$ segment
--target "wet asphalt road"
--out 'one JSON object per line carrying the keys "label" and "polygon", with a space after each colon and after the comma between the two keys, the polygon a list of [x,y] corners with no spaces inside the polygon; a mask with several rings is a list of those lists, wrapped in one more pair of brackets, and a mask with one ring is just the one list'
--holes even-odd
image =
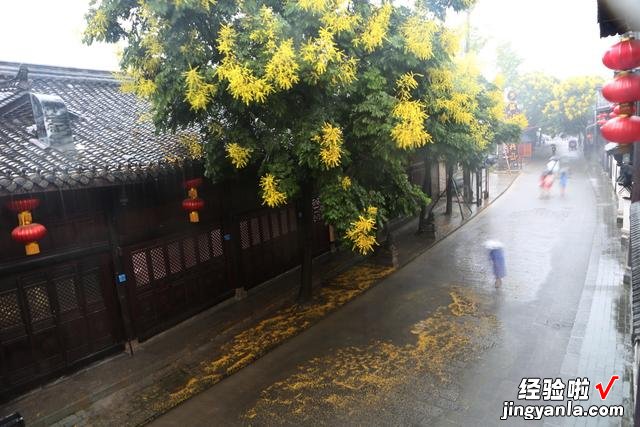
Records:
{"label": "wet asphalt road", "polygon": [[[500,421],[504,401],[517,400],[518,386],[523,377],[560,378],[563,364],[572,363],[569,354],[598,359],[622,359],[622,364],[611,363],[613,373],[625,376],[630,355],[627,346],[612,350],[598,345],[571,348],[569,344],[583,297],[594,242],[602,231],[602,212],[615,212],[606,194],[596,197],[594,177],[581,157],[568,158],[571,175],[566,196],[561,198],[556,184],[549,199],[539,199],[537,183],[543,163],[530,165],[509,190],[489,208],[459,230],[369,291],[300,335],[280,346],[256,362],[161,417],[152,424],[157,426],[180,425],[413,425],[464,426],[521,425],[523,420]],[[325,382],[302,388],[286,399],[277,396],[282,385],[300,380],[300,371],[316,372],[309,366],[341,365],[340,358],[352,360],[372,349],[372,343],[391,343],[399,348],[413,344],[415,337],[410,331],[422,320],[432,318],[450,303],[452,290],[462,290],[478,302],[483,317],[493,319],[475,333],[473,328],[463,330],[473,336],[474,344],[467,347],[468,359],[449,361],[448,377],[443,383],[431,373],[398,368],[398,380],[376,392],[355,392],[346,396],[330,393],[335,384]],[[507,275],[501,288],[495,289],[483,241],[496,238],[506,247]],[[630,391],[619,383],[614,386],[608,403],[619,404]],[[616,324],[613,319],[600,333],[609,334],[618,329],[623,340],[628,325]],[[397,363],[385,352],[373,361],[366,359],[363,363]],[[546,420],[550,425],[582,425],[582,420],[557,420]],[[620,425],[620,419],[587,420],[594,425]],[[592,378],[591,394],[595,393],[592,385],[609,378]],[[323,399],[323,410],[318,410],[318,399]],[[619,310],[629,309],[621,303]]]}

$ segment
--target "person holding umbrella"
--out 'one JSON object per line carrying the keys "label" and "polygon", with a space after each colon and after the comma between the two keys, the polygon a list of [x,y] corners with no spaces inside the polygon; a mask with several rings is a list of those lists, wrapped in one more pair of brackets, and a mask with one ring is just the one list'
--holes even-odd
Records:
{"label": "person holding umbrella", "polygon": [[495,278],[495,287],[497,288],[501,286],[502,282],[502,278],[506,276],[506,269],[503,244],[498,241],[494,240],[488,240],[485,245],[489,252],[489,257],[492,263],[492,266]]}

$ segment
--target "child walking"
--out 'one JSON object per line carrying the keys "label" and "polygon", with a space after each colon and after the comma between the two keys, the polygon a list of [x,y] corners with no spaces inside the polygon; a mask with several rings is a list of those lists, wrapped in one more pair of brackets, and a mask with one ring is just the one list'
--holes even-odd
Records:
{"label": "child walking", "polygon": [[561,195],[564,196],[565,194],[566,187],[568,183],[568,174],[566,170],[562,170],[560,173],[560,177],[559,180],[561,191]]}

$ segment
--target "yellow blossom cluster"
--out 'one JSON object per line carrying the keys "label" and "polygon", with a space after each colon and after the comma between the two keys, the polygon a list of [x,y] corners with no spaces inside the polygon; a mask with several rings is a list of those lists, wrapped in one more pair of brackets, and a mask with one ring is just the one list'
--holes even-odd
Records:
{"label": "yellow blossom cluster", "polygon": [[509,123],[515,124],[521,128],[522,129],[526,128],[528,125],[528,121],[526,117],[523,113],[519,113],[507,119],[506,122]]}
{"label": "yellow blossom cluster", "polygon": [[301,49],[301,55],[303,60],[312,67],[314,73],[316,78],[325,73],[329,64],[340,60],[343,54],[337,47],[334,40],[334,34],[326,28],[320,28],[318,36],[310,40],[303,45]]}
{"label": "yellow blossom cluster", "polygon": [[215,4],[217,0],[172,0],[176,8],[189,7],[195,7],[193,6],[199,7],[205,10],[209,10],[209,7]]}
{"label": "yellow blossom cluster", "polygon": [[431,136],[425,131],[424,122],[427,117],[424,104],[419,101],[411,100],[411,90],[416,89],[418,85],[414,73],[405,73],[397,79],[396,85],[398,86],[399,99],[393,110],[392,115],[400,121],[392,128],[391,135],[399,148],[404,149],[409,149],[421,147],[431,141]]}
{"label": "yellow blossom cluster", "polygon": [[354,251],[356,250],[363,255],[369,254],[377,243],[375,234],[376,228],[377,207],[369,206],[364,214],[359,215],[357,220],[350,223],[351,227],[346,232],[345,236],[352,242]]}
{"label": "yellow blossom cluster", "polygon": [[431,137],[426,131],[424,127],[424,122],[427,117],[423,103],[415,100],[401,100],[395,106],[392,115],[401,121],[393,127],[391,133],[392,137],[399,148],[406,149],[420,148],[431,141]]}
{"label": "yellow blossom cluster", "polygon": [[473,109],[474,107],[472,99],[466,94],[458,92],[454,92],[448,98],[440,98],[436,100],[436,106],[441,112],[439,119],[442,123],[449,122],[464,125],[470,125],[474,120]]}
{"label": "yellow blossom cluster", "polygon": [[429,77],[432,89],[439,92],[448,92],[453,89],[453,75],[451,71],[447,69],[443,68],[434,68],[429,70]]}
{"label": "yellow blossom cluster", "polygon": [[228,56],[232,56],[235,48],[235,40],[236,34],[234,29],[229,25],[224,25],[220,27],[218,34],[217,49],[223,55]]}
{"label": "yellow blossom cluster", "polygon": [[381,45],[388,30],[389,23],[393,7],[390,3],[386,3],[376,11],[366,24],[363,33],[355,40],[355,44],[358,45],[362,44],[366,52],[371,52]]}
{"label": "yellow blossom cluster", "polygon": [[489,115],[495,120],[503,120],[505,116],[505,105],[504,101],[503,96],[499,89],[495,90],[489,92],[488,96],[491,101],[491,107],[489,110]]}
{"label": "yellow blossom cluster", "polygon": [[329,8],[332,2],[331,0],[298,0],[297,4],[299,8],[303,10],[308,11],[315,13],[319,13],[323,12],[328,8]]}
{"label": "yellow blossom cluster", "polygon": [[272,174],[268,173],[260,178],[260,184],[262,191],[262,195],[263,203],[270,207],[276,207],[281,205],[286,202],[286,194],[278,190],[278,182]]}
{"label": "yellow blossom cluster", "polygon": [[357,59],[352,57],[346,58],[347,57],[342,57],[339,63],[337,73],[335,73],[332,79],[332,84],[349,84],[357,79]]}
{"label": "yellow blossom cluster", "polygon": [[205,109],[209,101],[211,96],[216,91],[216,85],[206,82],[203,76],[202,77],[196,68],[191,68],[183,74],[185,81],[186,92],[185,99],[189,104],[192,110],[198,110]]}
{"label": "yellow blossom cluster", "polygon": [[235,168],[240,169],[244,167],[248,164],[252,150],[251,148],[243,147],[236,143],[230,143],[225,146],[226,153],[227,151],[226,157],[230,159],[232,163]]}
{"label": "yellow blossom cluster", "polygon": [[181,145],[186,149],[188,158],[195,160],[201,159],[203,155],[203,148],[200,137],[197,133],[193,132],[180,134],[179,138]]}
{"label": "yellow blossom cluster", "polygon": [[347,190],[351,187],[352,183],[352,182],[350,178],[351,177],[345,176],[341,179],[341,186],[343,190]]}
{"label": "yellow blossom cluster", "polygon": [[453,31],[446,28],[442,28],[440,35],[440,44],[445,53],[446,53],[451,57],[455,56],[459,49],[459,38],[457,34]]}
{"label": "yellow blossom cluster", "polygon": [[120,82],[120,90],[125,93],[134,93],[139,96],[148,99],[156,92],[156,86],[155,82],[145,77],[140,69],[131,68],[122,73],[116,73],[115,76]]}
{"label": "yellow blossom cluster", "polygon": [[412,16],[406,21],[402,27],[402,33],[405,39],[405,49],[415,55],[418,59],[423,60],[430,59],[433,55],[433,47],[432,43],[433,37],[437,30],[437,24],[433,21],[426,21],[417,16]]}
{"label": "yellow blossom cluster", "polygon": [[[297,73],[299,66],[296,60],[296,55],[293,45],[293,40],[289,39],[282,42],[276,48],[275,37],[275,29],[267,31],[267,33],[261,35],[253,34],[254,38],[267,39],[267,44],[271,43],[275,51],[265,67],[265,75],[261,77],[256,76],[248,66],[241,64],[234,54],[236,31],[229,26],[222,26],[219,32],[218,39],[218,51],[224,56],[216,71],[219,80],[228,82],[228,90],[235,99],[239,99],[246,104],[253,102],[265,102],[268,95],[274,92],[276,88],[281,89],[289,89],[300,80]],[[263,7],[261,13],[265,21],[271,22],[273,17],[271,9]]]}
{"label": "yellow blossom cluster", "polygon": [[152,80],[144,78],[140,78],[137,82],[136,93],[140,96],[144,98],[149,98],[155,93],[156,89],[156,84]]}
{"label": "yellow blossom cluster", "polygon": [[405,100],[409,100],[411,97],[411,91],[418,87],[418,83],[415,77],[420,75],[410,72],[402,75],[396,80],[396,84],[398,91],[400,99]]}
{"label": "yellow blossom cluster", "polygon": [[325,122],[321,130],[320,134],[316,135],[312,139],[320,144],[320,153],[321,161],[327,169],[338,166],[340,163],[342,152],[342,146],[343,142],[341,129]]}
{"label": "yellow blossom cluster", "polygon": [[260,10],[259,14],[257,18],[258,23],[257,28],[252,31],[249,36],[250,40],[266,45],[267,50],[271,51],[276,48],[276,34],[279,26],[273,11],[270,7],[263,5]]}
{"label": "yellow blossom cluster", "polygon": [[275,87],[286,90],[291,89],[293,85],[299,81],[297,73],[299,66],[295,60],[296,56],[293,46],[293,40],[289,39],[282,42],[273,56],[266,65],[265,70],[265,77],[268,81],[272,82]]}
{"label": "yellow blossom cluster", "polygon": [[321,21],[326,29],[331,32],[337,34],[343,32],[352,32],[359,23],[361,19],[359,15],[343,10],[332,10],[321,17]]}
{"label": "yellow blossom cluster", "polygon": [[248,67],[242,65],[233,57],[226,57],[216,71],[219,79],[228,81],[228,87],[229,91],[234,98],[242,100],[246,105],[253,101],[258,102],[264,102],[266,98],[273,90],[273,86],[268,83],[264,78],[259,78],[254,75]]}
{"label": "yellow blossom cluster", "polygon": [[486,147],[489,142],[487,135],[488,131],[488,124],[481,124],[476,121],[469,126],[469,130],[471,137],[478,147],[482,149],[482,148]]}
{"label": "yellow blossom cluster", "polygon": [[87,26],[84,31],[85,36],[100,40],[105,38],[108,25],[108,18],[105,11],[101,8],[98,8],[93,15],[89,20]]}

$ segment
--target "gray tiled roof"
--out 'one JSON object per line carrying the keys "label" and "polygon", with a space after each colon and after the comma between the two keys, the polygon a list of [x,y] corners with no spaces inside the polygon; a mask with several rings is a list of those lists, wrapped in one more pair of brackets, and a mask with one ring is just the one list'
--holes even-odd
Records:
{"label": "gray tiled roof", "polygon": [[[120,92],[118,82],[107,72],[28,65],[28,82],[17,78],[19,64],[0,62],[0,196],[4,194],[34,192],[90,186],[98,186],[137,181],[174,171],[177,166],[167,161],[168,158],[184,157],[184,148],[175,134],[155,134],[153,122],[140,120],[143,114],[149,111],[149,104],[133,95]],[[70,114],[74,149],[67,151],[59,151],[53,147],[45,148],[38,147],[35,123],[29,100],[29,93],[56,95],[63,99]]]}

